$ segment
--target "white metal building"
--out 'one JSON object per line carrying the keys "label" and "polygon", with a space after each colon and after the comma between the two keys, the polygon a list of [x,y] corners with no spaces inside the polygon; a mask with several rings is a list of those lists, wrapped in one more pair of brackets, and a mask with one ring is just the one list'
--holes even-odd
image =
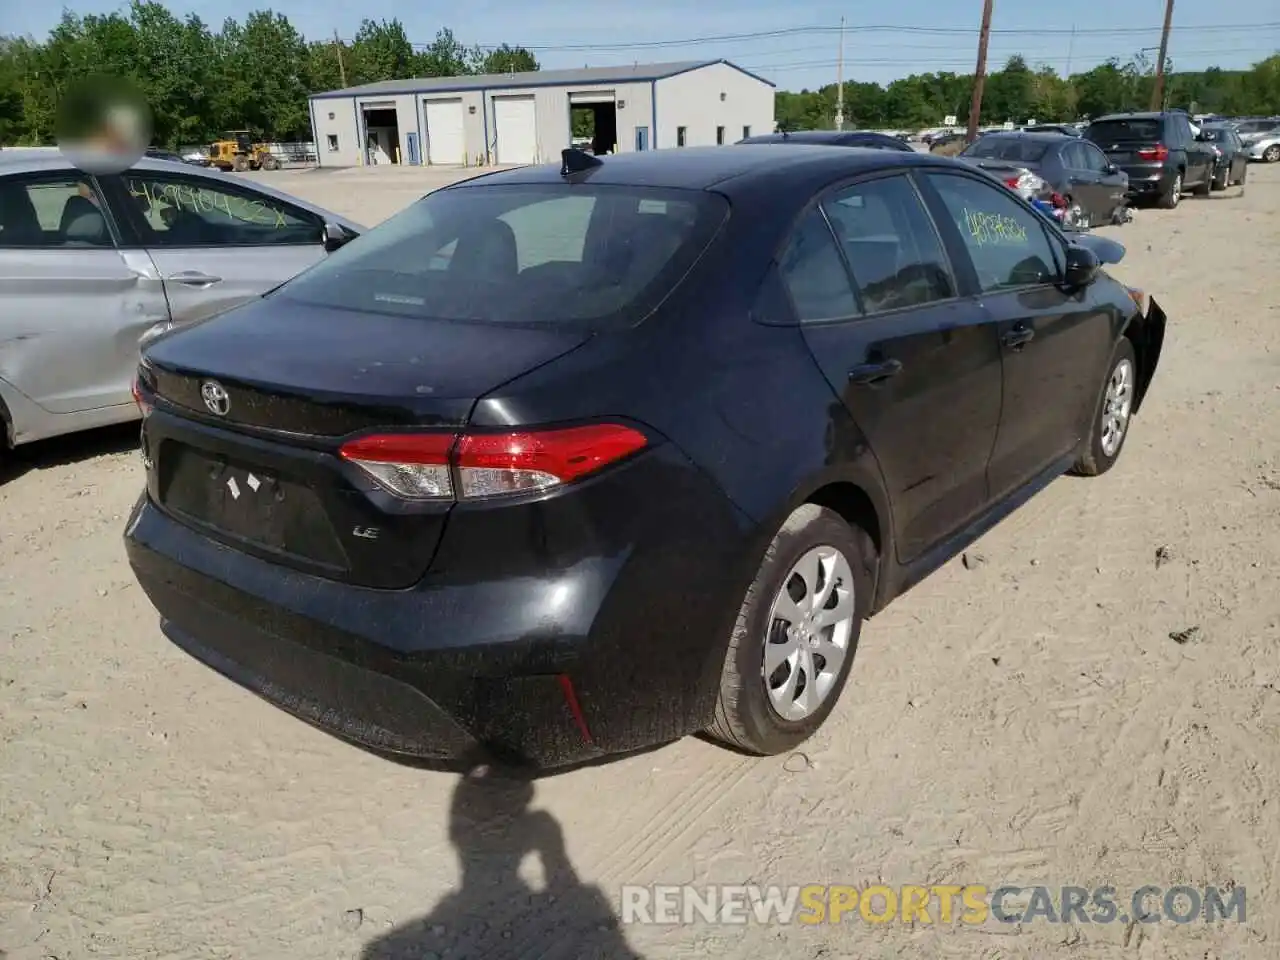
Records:
{"label": "white metal building", "polygon": [[727,61],[715,60],[387,81],[313,95],[310,99],[311,120],[319,165],[336,167],[375,163],[462,165],[517,164],[555,161],[571,141],[575,110],[584,112],[591,120],[578,122],[593,130],[592,145],[597,153],[733,143],[746,136],[774,131],[774,84]]}

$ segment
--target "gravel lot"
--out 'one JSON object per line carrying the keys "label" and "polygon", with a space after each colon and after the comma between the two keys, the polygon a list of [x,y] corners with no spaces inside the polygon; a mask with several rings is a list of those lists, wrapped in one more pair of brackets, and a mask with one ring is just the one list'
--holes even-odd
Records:
{"label": "gravel lot", "polygon": [[[378,760],[295,721],[181,654],[165,640],[122,555],[122,523],[142,485],[133,427],[24,448],[0,468],[0,945],[10,960],[95,957],[320,960],[357,957],[938,958],[1272,958],[1280,954],[1280,545],[1280,297],[1280,167],[1251,167],[1248,186],[1106,230],[1130,249],[1116,274],[1155,293],[1171,319],[1161,367],[1119,466],[1100,480],[1063,479],[867,626],[849,689],[825,730],[793,758],[746,760],[693,737],[643,756],[542,780],[524,792],[461,787],[458,777]],[[1245,924],[904,925],[623,927],[613,924],[623,883],[876,883],[900,884],[1198,885],[1245,886],[1249,911]],[[257,176],[369,224],[444,181],[419,169],[281,172]],[[476,916],[489,928],[462,936]]]}

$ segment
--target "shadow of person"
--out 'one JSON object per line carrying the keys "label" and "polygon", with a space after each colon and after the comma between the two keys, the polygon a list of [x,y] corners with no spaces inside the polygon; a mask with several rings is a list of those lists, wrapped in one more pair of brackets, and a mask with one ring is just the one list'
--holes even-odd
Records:
{"label": "shadow of person", "polygon": [[[597,887],[582,884],[568,859],[560,824],[547,812],[528,809],[535,789],[531,779],[509,779],[495,774],[488,766],[477,766],[460,778],[452,798],[449,833],[461,861],[461,875],[458,887],[442,899],[428,915],[402,925],[366,945],[361,960],[423,960],[444,957],[497,959],[530,955],[553,960],[644,960],[628,944],[606,895]],[[522,863],[531,852],[540,858],[544,883],[539,890],[519,876]]]}

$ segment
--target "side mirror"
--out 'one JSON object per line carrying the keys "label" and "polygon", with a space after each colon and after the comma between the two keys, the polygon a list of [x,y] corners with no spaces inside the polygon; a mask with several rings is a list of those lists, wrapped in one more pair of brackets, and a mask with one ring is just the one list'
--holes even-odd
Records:
{"label": "side mirror", "polygon": [[322,239],[324,249],[327,253],[335,251],[350,241],[354,237],[337,223],[327,222],[323,226]]}
{"label": "side mirror", "polygon": [[1113,175],[1119,172],[1119,168],[1116,164],[1112,163],[1108,163],[1105,169],[1105,173],[1109,175]]}
{"label": "side mirror", "polygon": [[1063,280],[1064,287],[1074,290],[1087,286],[1095,281],[1101,268],[1100,259],[1093,251],[1082,246],[1072,244],[1067,247],[1065,268]]}

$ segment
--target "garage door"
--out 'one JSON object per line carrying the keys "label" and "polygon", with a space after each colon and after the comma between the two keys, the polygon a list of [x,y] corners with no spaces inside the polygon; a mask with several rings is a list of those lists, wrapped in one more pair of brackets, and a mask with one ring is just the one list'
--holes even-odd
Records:
{"label": "garage door", "polygon": [[494,108],[496,151],[496,161],[501,164],[527,164],[537,162],[537,133],[534,97],[494,97]]}
{"label": "garage door", "polygon": [[428,162],[432,164],[462,164],[464,160],[465,144],[462,100],[424,100]]}

